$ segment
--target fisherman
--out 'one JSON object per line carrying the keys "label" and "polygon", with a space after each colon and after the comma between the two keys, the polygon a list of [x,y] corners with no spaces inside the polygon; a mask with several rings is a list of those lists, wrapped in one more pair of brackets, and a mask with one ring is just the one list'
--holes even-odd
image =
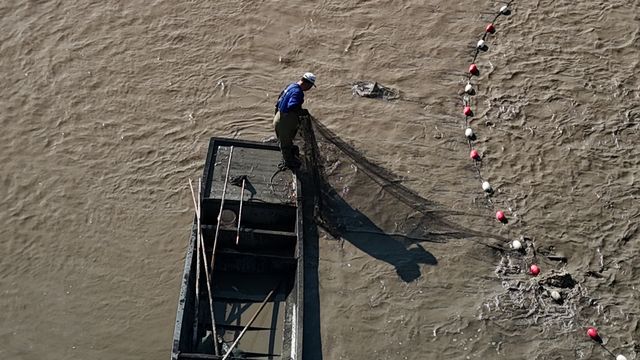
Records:
{"label": "fisherman", "polygon": [[316,76],[310,72],[305,72],[300,80],[287,86],[281,93],[275,106],[275,114],[273,123],[283,157],[283,165],[290,169],[297,169],[300,165],[300,161],[296,158],[297,148],[292,144],[295,137],[301,120],[300,117],[308,115],[308,110],[301,108],[304,101],[304,92],[309,90],[315,86]]}

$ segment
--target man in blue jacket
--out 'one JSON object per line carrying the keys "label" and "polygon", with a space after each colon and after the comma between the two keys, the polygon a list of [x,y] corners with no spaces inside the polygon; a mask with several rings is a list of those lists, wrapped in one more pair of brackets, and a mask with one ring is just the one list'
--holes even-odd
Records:
{"label": "man in blue jacket", "polygon": [[300,163],[294,153],[294,149],[293,140],[296,135],[300,121],[300,117],[309,113],[301,107],[304,101],[304,92],[309,90],[315,86],[316,76],[312,73],[306,72],[300,80],[287,86],[281,93],[276,104],[276,113],[274,117],[273,123],[283,157],[284,165],[291,169],[299,167]]}

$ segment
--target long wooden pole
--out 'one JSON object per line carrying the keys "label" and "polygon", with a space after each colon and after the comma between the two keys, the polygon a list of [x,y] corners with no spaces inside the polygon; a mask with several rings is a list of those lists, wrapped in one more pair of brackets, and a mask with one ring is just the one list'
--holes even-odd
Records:
{"label": "long wooden pole", "polygon": [[220,207],[217,219],[216,231],[215,232],[213,248],[211,263],[211,268],[212,272],[214,271],[215,259],[215,255],[217,247],[217,243],[218,239],[222,213],[223,211],[226,192],[228,181],[230,168],[234,147],[235,146],[231,146],[230,149],[227,168],[226,170],[226,174],[222,192],[221,199]]}
{"label": "long wooden pole", "polygon": [[[202,253],[204,267],[205,271],[206,281],[208,292],[209,307],[211,315],[212,323],[213,343],[215,355],[219,355],[219,352],[217,344],[217,335],[215,318],[213,308],[212,294],[210,280],[209,272],[207,264],[206,249],[205,249],[203,237],[201,232],[199,228],[198,234],[197,232],[199,248]],[[199,204],[196,200],[191,179],[189,179],[190,188],[198,222],[198,226],[200,226],[200,208]],[[195,322],[199,321],[196,317]],[[200,271],[198,268],[198,272]]]}
{"label": "long wooden pole", "polygon": [[[196,295],[195,304],[195,311],[193,327],[193,347],[196,348],[198,339],[198,326],[200,295],[200,269],[201,255],[200,246],[201,226],[200,215],[199,217],[200,209],[196,206],[197,229],[196,250],[197,259],[196,272],[196,286],[195,291]],[[189,177],[189,183],[191,191],[193,197],[193,186],[192,181]],[[201,200],[200,194],[200,190],[199,188],[197,198]]]}
{"label": "long wooden pole", "polygon": [[263,301],[259,308],[250,320],[248,324],[244,328],[227,351],[227,353],[223,356],[222,360],[226,360],[229,356],[235,347],[241,339],[247,330],[252,324],[260,313],[272,295],[279,286],[270,291],[266,298]]}
{"label": "long wooden pole", "polygon": [[238,245],[239,244],[240,230],[242,215],[243,202],[245,185],[246,178],[243,178],[241,190],[241,196],[239,208],[239,212],[237,224],[237,228],[236,245]]}

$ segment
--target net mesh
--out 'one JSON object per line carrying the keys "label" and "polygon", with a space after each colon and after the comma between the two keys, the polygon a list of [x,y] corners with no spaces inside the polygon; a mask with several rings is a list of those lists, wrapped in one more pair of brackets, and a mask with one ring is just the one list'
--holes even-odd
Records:
{"label": "net mesh", "polygon": [[[335,238],[343,238],[350,233],[369,233],[382,234],[409,245],[424,241],[442,242],[448,239],[479,238],[486,238],[488,234],[482,234],[454,223],[446,219],[447,216],[459,214],[427,199],[402,184],[402,179],[369,160],[354,148],[313,117],[309,116],[303,118],[301,132],[304,144],[304,162],[315,190],[315,216],[317,223]],[[487,245],[501,249],[499,245],[489,242]]]}

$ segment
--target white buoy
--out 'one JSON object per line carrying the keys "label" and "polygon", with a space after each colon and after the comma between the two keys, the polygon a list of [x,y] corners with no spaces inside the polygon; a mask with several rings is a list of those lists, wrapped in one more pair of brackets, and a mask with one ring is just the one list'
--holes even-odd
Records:
{"label": "white buoy", "polygon": [[482,184],[482,189],[486,192],[491,192],[493,191],[491,186],[489,182],[488,181],[484,181]]}
{"label": "white buoy", "polygon": [[465,136],[470,139],[474,137],[474,133],[472,129],[471,128],[467,128],[465,131]]}
{"label": "white buoy", "polygon": [[472,94],[473,92],[473,87],[469,82],[465,87],[465,92],[468,94]]}
{"label": "white buoy", "polygon": [[618,355],[616,358],[616,360],[627,360],[627,359],[626,357],[622,355]]}
{"label": "white buoy", "polygon": [[506,5],[502,6],[500,9],[500,13],[503,14],[507,13],[508,11],[508,6]]}
{"label": "white buoy", "polygon": [[512,243],[512,245],[513,249],[518,250],[520,250],[522,247],[522,243],[518,240],[514,240]]}
{"label": "white buoy", "polygon": [[556,301],[560,301],[561,297],[561,295],[558,291],[554,290],[552,291],[551,292],[551,297]]}
{"label": "white buoy", "polygon": [[481,39],[482,40],[479,40],[477,44],[477,48],[484,48],[485,44],[485,41]]}

